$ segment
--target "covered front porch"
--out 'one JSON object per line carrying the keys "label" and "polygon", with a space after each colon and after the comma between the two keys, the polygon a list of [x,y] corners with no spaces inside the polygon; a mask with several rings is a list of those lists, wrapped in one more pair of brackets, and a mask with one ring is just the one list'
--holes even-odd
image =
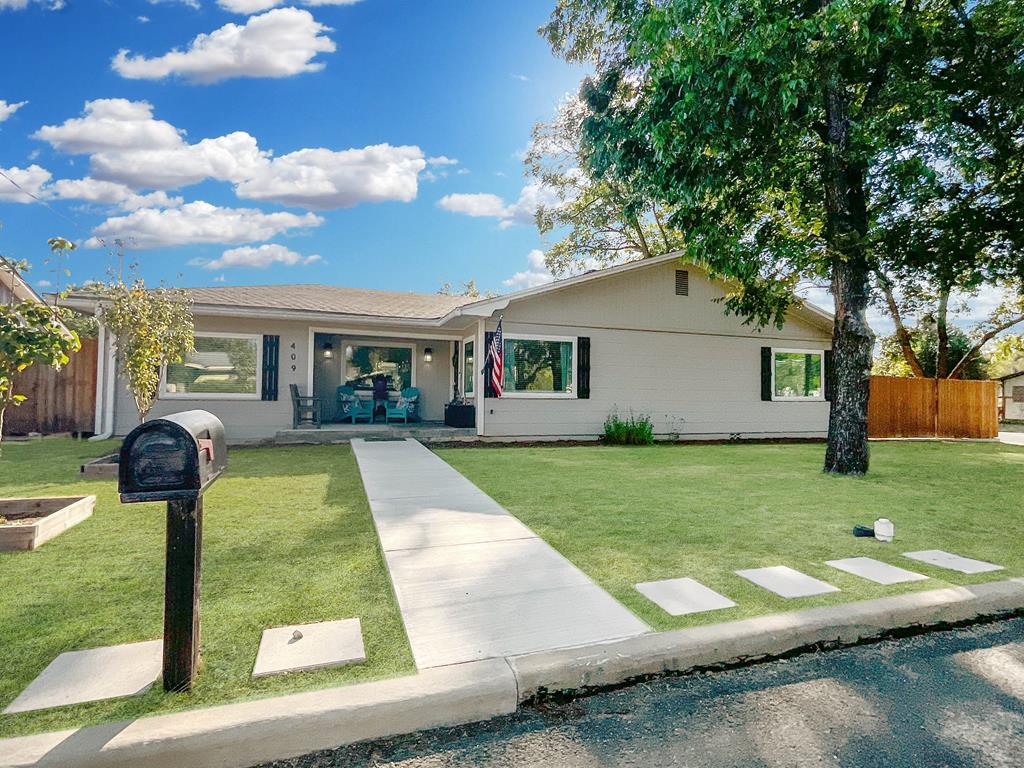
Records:
{"label": "covered front porch", "polygon": [[[476,433],[472,406],[473,340],[469,340],[467,357],[462,335],[410,333],[311,327],[309,331],[308,386],[302,394],[312,398],[319,424],[312,423],[310,408],[303,409],[301,422],[279,432],[278,439],[291,440],[293,432],[330,431],[330,437],[316,438],[316,442],[332,442],[352,436],[367,437],[399,435],[430,440],[438,435],[438,429],[447,437]],[[454,400],[463,404],[457,409],[449,408]]]}

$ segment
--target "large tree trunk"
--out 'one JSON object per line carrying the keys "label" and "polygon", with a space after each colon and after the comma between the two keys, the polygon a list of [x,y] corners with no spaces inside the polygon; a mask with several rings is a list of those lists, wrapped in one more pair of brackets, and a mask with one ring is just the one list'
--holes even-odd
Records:
{"label": "large tree trunk", "polygon": [[937,352],[935,374],[936,379],[945,379],[949,374],[950,361],[949,357],[950,351],[949,345],[950,343],[948,329],[948,303],[950,295],[950,288],[946,285],[940,292],[936,318],[937,342]]}
{"label": "large tree trunk", "polygon": [[833,341],[834,373],[826,455],[824,469],[832,473],[860,475],[868,471],[867,410],[874,336],[867,322],[866,315],[870,297],[870,271],[866,255],[867,211],[865,188],[866,171],[862,166],[850,164],[849,157],[850,129],[845,95],[837,74],[825,87],[827,141],[825,148],[823,175],[827,221],[827,244],[832,256],[831,286],[836,308]]}

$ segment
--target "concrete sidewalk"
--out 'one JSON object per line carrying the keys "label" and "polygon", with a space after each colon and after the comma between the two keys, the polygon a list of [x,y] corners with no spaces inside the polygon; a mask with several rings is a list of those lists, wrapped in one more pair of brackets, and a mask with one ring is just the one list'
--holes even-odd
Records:
{"label": "concrete sidewalk", "polygon": [[351,441],[418,669],[617,640],[649,632],[649,628],[576,567],[444,461],[416,441]]}

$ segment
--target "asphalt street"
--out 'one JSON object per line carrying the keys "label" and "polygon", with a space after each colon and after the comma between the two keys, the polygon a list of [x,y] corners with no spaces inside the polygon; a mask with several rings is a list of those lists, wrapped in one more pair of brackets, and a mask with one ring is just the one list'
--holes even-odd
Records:
{"label": "asphalt street", "polygon": [[379,766],[398,768],[507,768],[583,768],[760,766],[794,768],[817,766],[877,766],[881,768],[956,766],[1021,768],[1024,764],[1024,618],[1010,621],[801,656],[733,670],[661,679],[570,701],[530,706],[515,715],[480,724],[354,746],[272,764],[273,768],[311,768]]}

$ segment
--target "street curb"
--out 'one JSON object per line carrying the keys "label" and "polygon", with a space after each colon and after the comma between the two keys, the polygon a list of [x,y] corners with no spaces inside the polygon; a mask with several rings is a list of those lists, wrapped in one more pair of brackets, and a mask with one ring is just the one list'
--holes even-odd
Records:
{"label": "street curb", "polygon": [[968,586],[948,588],[800,611],[640,636],[597,646],[543,652],[508,658],[518,683],[520,702],[555,694],[582,693],[660,675],[753,663],[820,646],[844,646],[880,638],[896,633],[1003,616],[1024,610],[1024,578]]}
{"label": "street curb", "polygon": [[413,676],[302,693],[90,727],[0,741],[0,767],[9,768],[33,766],[89,768],[181,768],[188,765],[209,768],[242,768],[263,762],[289,758],[342,745],[434,728],[475,722],[514,712],[517,707],[516,682],[505,659],[494,659],[426,670]]}
{"label": "street curb", "polygon": [[1024,577],[964,587],[956,587],[646,635],[603,644],[427,669],[413,676],[302,693],[0,741],[0,768],[130,768],[178,768],[192,764],[212,768],[239,768],[360,742],[484,720],[515,712],[521,702],[553,694],[582,693],[659,675],[752,663],[818,647],[856,644],[898,633],[1005,616],[1024,611]]}

